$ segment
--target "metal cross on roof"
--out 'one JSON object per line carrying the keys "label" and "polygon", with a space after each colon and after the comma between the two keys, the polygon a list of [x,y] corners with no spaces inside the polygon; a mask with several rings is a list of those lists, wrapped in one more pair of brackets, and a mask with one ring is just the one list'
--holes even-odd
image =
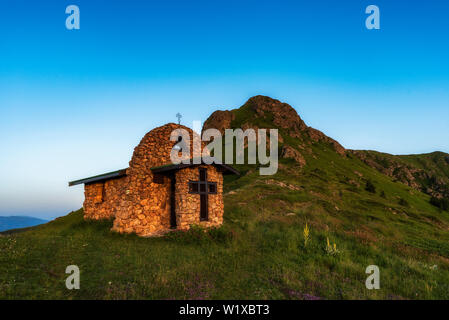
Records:
{"label": "metal cross on roof", "polygon": [[180,124],[180,121],[182,117],[182,115],[178,112],[176,115],[176,116],[178,119],[178,124]]}

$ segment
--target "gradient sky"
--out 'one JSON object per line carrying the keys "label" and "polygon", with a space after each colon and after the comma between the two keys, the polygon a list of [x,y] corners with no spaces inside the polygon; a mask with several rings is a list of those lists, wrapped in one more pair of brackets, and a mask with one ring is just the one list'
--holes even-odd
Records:
{"label": "gradient sky", "polygon": [[[449,1],[321,1],[249,1],[245,0],[171,1],[89,1],[0,0],[0,215],[29,215],[49,219],[82,207],[83,186],[67,188],[68,181],[127,167],[134,148],[146,132],[159,125],[176,121],[176,112],[183,113],[183,123],[190,126],[193,120],[205,120],[213,110],[237,108],[255,94],[269,95],[292,105],[307,124],[323,131],[347,148],[376,150],[397,154],[449,151]],[[381,30],[365,29],[365,7],[376,4],[381,11]],[[67,30],[65,8],[71,4],[79,5],[81,15],[81,30]]]}

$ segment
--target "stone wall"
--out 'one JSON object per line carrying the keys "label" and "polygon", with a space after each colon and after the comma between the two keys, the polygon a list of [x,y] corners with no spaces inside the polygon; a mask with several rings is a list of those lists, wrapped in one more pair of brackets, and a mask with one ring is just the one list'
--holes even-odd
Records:
{"label": "stone wall", "polygon": [[[122,233],[135,233],[143,236],[147,236],[162,230],[170,229],[170,180],[165,176],[160,177],[161,181],[154,182],[152,174],[147,177],[135,182],[135,186],[129,185],[125,193],[124,206],[123,210],[118,211],[114,221],[113,230]],[[139,195],[130,192],[136,192],[134,188],[138,189],[140,193]]]}
{"label": "stone wall", "polygon": [[114,217],[121,208],[121,204],[123,200],[127,183],[127,177],[121,177],[123,178],[113,179],[102,182],[85,185],[85,200],[83,205],[84,211],[84,217],[87,219],[99,220],[100,219],[109,219]]}
{"label": "stone wall", "polygon": [[[223,177],[222,173],[218,171],[216,167],[212,166],[206,166],[202,165],[183,169],[176,172],[176,205],[177,227],[178,229],[185,230],[189,229],[191,225],[200,225],[206,227],[222,225],[223,221],[223,211],[224,209],[222,191],[223,193]],[[200,221],[200,194],[189,194],[189,181],[199,181],[199,167],[207,168],[208,181],[215,182],[217,183],[217,194],[208,194],[208,221]]]}

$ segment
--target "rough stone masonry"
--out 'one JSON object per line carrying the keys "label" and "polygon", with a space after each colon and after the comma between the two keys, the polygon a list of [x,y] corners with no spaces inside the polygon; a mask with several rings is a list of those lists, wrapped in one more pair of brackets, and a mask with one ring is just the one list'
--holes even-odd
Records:
{"label": "rough stone masonry", "polygon": [[[208,227],[221,225],[223,221],[223,174],[239,174],[236,170],[227,165],[214,163],[209,165],[203,162],[196,164],[173,164],[170,159],[170,153],[176,143],[170,140],[171,133],[177,129],[183,129],[189,132],[191,142],[196,134],[189,128],[174,123],[170,123],[154,129],[146,134],[135,149],[128,168],[97,176],[69,182],[69,186],[84,184],[85,193],[84,210],[84,218],[93,220],[108,219],[114,219],[112,230],[121,233],[135,233],[140,236],[152,236],[162,234],[171,229],[188,230],[193,224]],[[207,152],[203,143],[202,148]]]}

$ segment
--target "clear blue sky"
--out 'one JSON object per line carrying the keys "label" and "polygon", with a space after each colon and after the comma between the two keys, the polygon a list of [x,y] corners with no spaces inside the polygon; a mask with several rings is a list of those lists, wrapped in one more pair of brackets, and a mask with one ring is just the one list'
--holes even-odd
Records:
{"label": "clear blue sky", "polygon": [[[321,1],[249,1],[245,0],[169,1],[81,1],[75,0],[39,1],[1,0],[0,8],[0,215],[23,214],[46,218],[63,215],[82,206],[83,186],[68,188],[66,181],[127,167],[134,147],[145,133],[156,126],[176,121],[176,112],[183,113],[183,123],[190,126],[193,120],[205,120],[213,110],[238,107],[255,94],[269,95],[291,104],[307,123],[341,142],[346,148],[371,149],[397,154],[430,152],[436,150],[449,151],[449,1]],[[79,5],[81,15],[81,30],[65,29],[65,7],[71,4]],[[365,29],[365,8],[371,4],[378,5],[381,15],[381,30]]]}

